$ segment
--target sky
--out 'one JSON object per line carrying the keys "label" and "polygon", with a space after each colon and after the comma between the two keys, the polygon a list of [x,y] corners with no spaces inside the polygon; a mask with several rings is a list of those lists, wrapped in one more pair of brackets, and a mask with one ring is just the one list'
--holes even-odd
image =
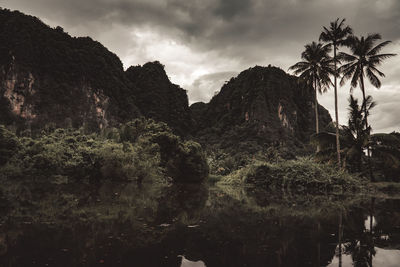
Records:
{"label": "sky", "polygon": [[[227,80],[248,68],[257,65],[265,66],[271,64],[287,71],[289,67],[299,61],[305,44],[318,40],[322,28],[337,18],[344,18],[358,36],[374,33],[380,33],[384,39],[393,41],[382,52],[400,54],[400,0],[193,0],[0,0],[0,7],[17,10],[27,14],[36,16],[52,27],[60,26],[72,36],[90,36],[118,55],[126,68],[132,65],[141,65],[147,62],[157,60],[164,64],[168,75],[172,81],[188,91],[189,103],[200,101],[208,102]],[[387,60],[380,68],[386,75],[379,90],[368,84],[366,90],[377,103],[369,120],[375,132],[400,131],[400,55]],[[338,88],[339,114],[339,124],[347,124],[347,110],[350,85],[347,84]],[[320,103],[334,116],[334,105],[333,88],[327,93],[319,96]],[[354,96],[361,97],[358,89],[354,89]]]}

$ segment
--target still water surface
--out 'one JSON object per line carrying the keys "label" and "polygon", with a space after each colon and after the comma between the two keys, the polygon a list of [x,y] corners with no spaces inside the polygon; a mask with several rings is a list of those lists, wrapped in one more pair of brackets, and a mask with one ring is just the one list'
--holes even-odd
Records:
{"label": "still water surface", "polygon": [[11,189],[2,196],[0,236],[0,266],[191,266],[195,267],[210,266],[368,266],[390,267],[400,266],[400,198],[379,198],[351,196],[294,194],[287,192],[274,193],[250,188],[215,186],[172,186],[166,187],[145,185],[139,188],[136,184],[106,183],[95,185],[77,185],[29,186],[25,184]]}

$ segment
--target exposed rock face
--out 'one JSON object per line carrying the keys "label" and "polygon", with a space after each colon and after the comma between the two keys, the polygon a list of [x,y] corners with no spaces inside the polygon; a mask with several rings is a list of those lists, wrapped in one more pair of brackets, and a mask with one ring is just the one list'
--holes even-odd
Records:
{"label": "exposed rock face", "polygon": [[143,115],[168,123],[175,133],[186,135],[192,128],[192,121],[186,91],[170,82],[160,62],[148,63],[142,66],[131,67],[125,72],[119,58],[99,43],[87,37],[74,38],[65,33],[60,26],[53,30],[36,18],[16,11],[0,10],[0,123],[9,124],[17,122],[21,127],[30,126],[40,128],[49,123],[54,123],[58,127],[72,126],[76,127],[87,126],[91,131],[130,120]]}
{"label": "exposed rock face", "polygon": [[19,73],[13,63],[11,62],[9,71],[6,72],[3,67],[0,77],[3,77],[1,87],[3,90],[3,97],[8,100],[11,112],[15,115],[30,120],[35,118],[36,114],[34,113],[31,101],[29,101],[35,94],[33,87],[35,80],[31,72],[23,73]]}
{"label": "exposed rock face", "polygon": [[[313,110],[314,104],[312,94],[309,89],[303,88],[297,83],[297,78],[286,73],[281,69],[273,67],[263,67],[257,66],[244,71],[224,85],[219,93],[207,104],[195,103],[190,107],[198,120],[199,137],[217,142],[225,142],[227,146],[244,141],[253,141],[261,145],[269,145],[279,143],[301,143],[308,142],[310,136],[315,130],[315,120]],[[319,120],[322,128],[326,126],[331,120],[329,113],[325,108],[319,105]],[[218,138],[210,138],[211,135],[218,136]]]}
{"label": "exposed rock face", "polygon": [[91,129],[102,128],[108,125],[108,112],[109,97],[105,96],[100,90],[95,90],[87,83],[82,83],[69,88],[69,93],[71,96],[66,103],[60,102],[67,100],[54,94],[47,104],[44,102],[48,96],[42,90],[47,82],[52,82],[51,79],[40,77],[37,80],[34,75],[29,71],[21,70],[13,60],[8,70],[3,69],[0,75],[0,89],[1,95],[5,102],[8,102],[9,111],[10,115],[30,125],[37,126],[52,122],[61,127],[78,127],[88,123]]}
{"label": "exposed rock face", "polygon": [[136,98],[136,104],[144,116],[167,123],[175,132],[181,135],[184,135],[190,132],[193,124],[188,103],[188,98],[185,90],[176,85],[171,83],[164,69],[163,65],[156,61],[147,63],[142,66],[131,66],[126,72],[128,78],[137,89],[133,92]]}
{"label": "exposed rock face", "polygon": [[109,51],[99,43],[87,37],[83,38],[72,38],[59,27],[51,29],[37,18],[6,10],[0,10],[0,96],[1,110],[0,123],[7,124],[17,122],[21,126],[30,126],[40,128],[49,123],[53,123],[59,127],[71,126],[76,127],[86,126],[91,130],[98,130],[112,123],[116,123],[136,117],[140,114],[134,103],[133,90],[131,83],[125,76],[122,64],[118,57]]}

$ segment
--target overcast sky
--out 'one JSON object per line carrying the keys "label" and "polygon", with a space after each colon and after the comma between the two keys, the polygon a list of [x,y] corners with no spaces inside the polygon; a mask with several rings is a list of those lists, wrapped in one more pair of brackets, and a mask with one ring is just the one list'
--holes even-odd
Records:
{"label": "overcast sky", "polygon": [[[224,82],[241,71],[255,65],[275,65],[285,70],[298,61],[305,44],[318,39],[322,26],[326,26],[337,17],[344,17],[354,30],[356,35],[364,35],[377,32],[382,34],[384,40],[392,40],[392,44],[383,51],[400,54],[400,0],[195,0],[0,0],[0,7],[19,10],[27,14],[37,16],[52,27],[60,25],[67,32],[74,36],[89,36],[99,41],[121,58],[125,68],[151,61],[158,60],[166,66],[167,73],[173,82],[188,90],[190,104],[197,101],[208,102],[215,92],[219,90]],[[378,104],[372,113],[370,120],[375,132],[400,131],[400,55],[386,61],[380,68],[387,76],[381,80],[383,85],[379,91],[368,84],[367,93],[372,95]],[[349,92],[349,85],[339,88],[340,124],[347,124],[347,100]],[[334,115],[333,89],[319,98],[321,103]],[[357,89],[355,95],[360,96]]]}

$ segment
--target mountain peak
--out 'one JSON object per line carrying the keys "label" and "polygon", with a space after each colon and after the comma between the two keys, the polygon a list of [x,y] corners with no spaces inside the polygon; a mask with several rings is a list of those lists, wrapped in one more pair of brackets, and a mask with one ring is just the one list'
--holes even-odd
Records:
{"label": "mountain peak", "polygon": [[[219,93],[213,97],[206,107],[202,105],[192,105],[191,109],[200,120],[198,126],[200,131],[206,131],[210,128],[222,134],[221,139],[236,142],[252,140],[261,145],[277,142],[309,142],[309,137],[314,131],[313,97],[309,88],[305,88],[298,83],[297,77],[288,74],[279,68],[270,66],[266,67],[256,66],[243,71],[224,85]],[[328,111],[320,106],[320,123],[324,128],[331,120]]]}

